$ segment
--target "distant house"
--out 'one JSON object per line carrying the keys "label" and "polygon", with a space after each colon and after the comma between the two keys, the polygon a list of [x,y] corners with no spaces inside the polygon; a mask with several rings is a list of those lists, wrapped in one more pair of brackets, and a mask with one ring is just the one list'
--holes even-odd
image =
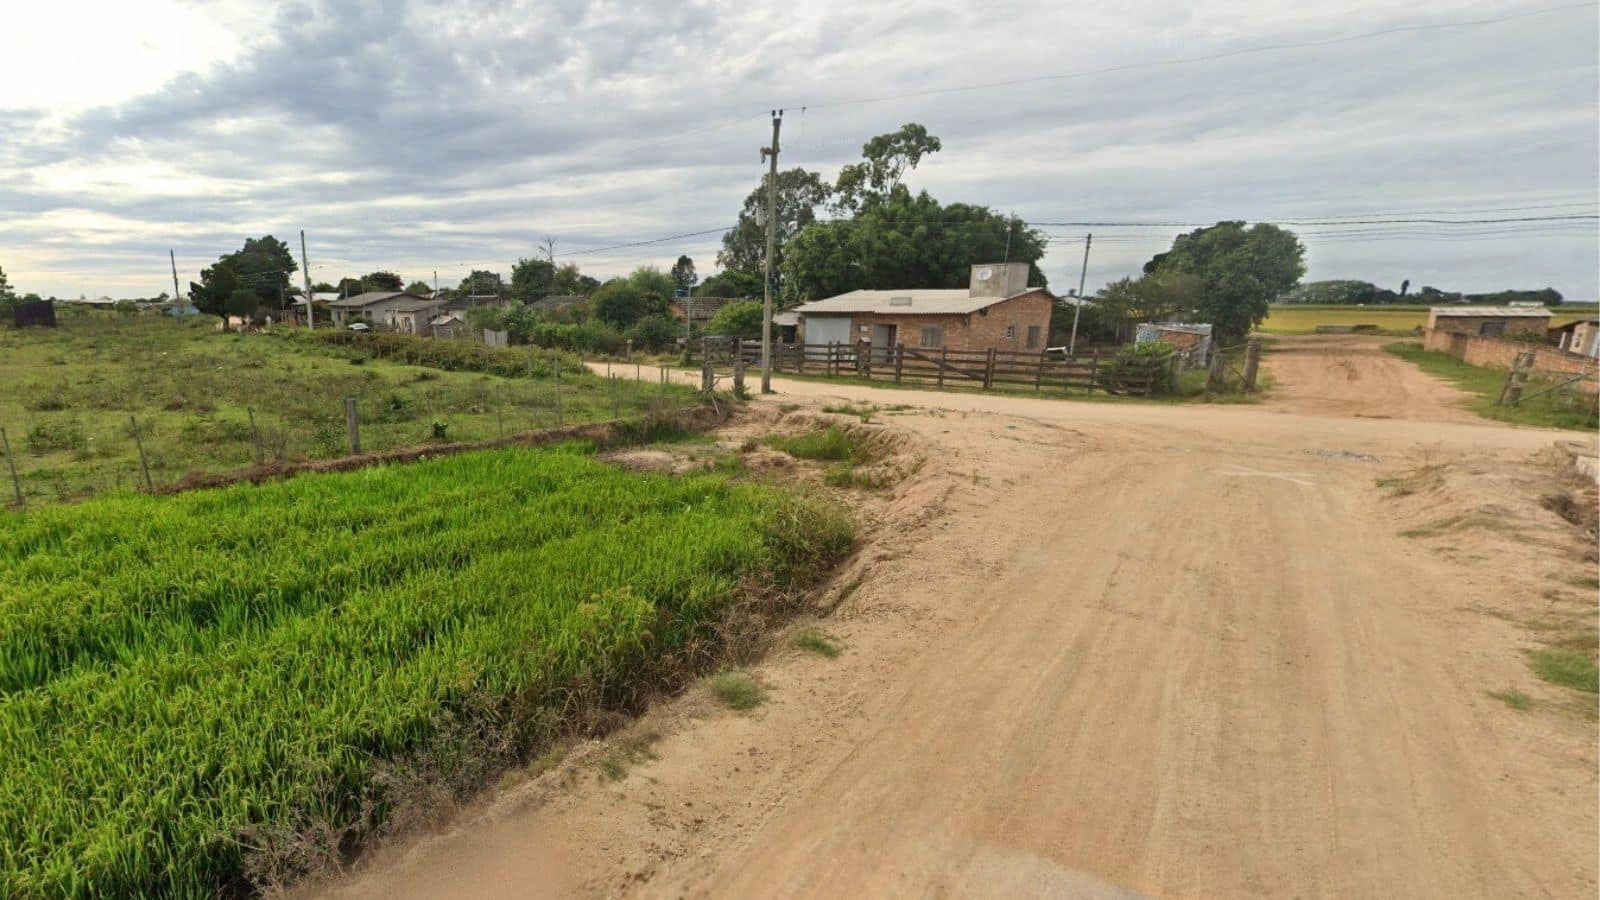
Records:
{"label": "distant house", "polygon": [[1426,331],[1443,334],[1465,334],[1482,337],[1507,337],[1521,335],[1545,335],[1551,314],[1547,307],[1512,307],[1464,306],[1460,307],[1434,307],[1430,309]]}
{"label": "distant house", "polygon": [[1549,335],[1559,348],[1566,351],[1592,357],[1600,357],[1600,319],[1590,318],[1568,323],[1550,330]]}
{"label": "distant house", "polygon": [[730,303],[739,302],[737,298],[717,297],[694,297],[671,298],[668,306],[669,314],[679,321],[687,320],[693,325],[705,327],[722,307]]}
{"label": "distant house", "polygon": [[444,313],[433,318],[429,324],[430,330],[433,337],[444,339],[451,339],[461,336],[467,332],[468,326],[464,318],[456,313]]}
{"label": "distant house", "polygon": [[366,321],[374,325],[393,327],[392,314],[397,308],[421,302],[430,302],[416,295],[401,291],[377,291],[363,293],[331,301],[329,305],[335,326],[342,327],[354,321]]}
{"label": "distant house", "polygon": [[860,290],[796,306],[801,341],[811,344],[870,342],[874,348],[902,344],[908,348],[977,351],[988,349],[1043,352],[1048,335],[1050,318],[1056,298],[1043,287],[1028,287],[1029,264],[1023,263],[972,265],[969,289]]}
{"label": "distant house", "polygon": [[432,321],[443,312],[443,303],[425,299],[414,299],[409,302],[393,306],[389,313],[390,326],[393,330],[402,333],[433,337]]}

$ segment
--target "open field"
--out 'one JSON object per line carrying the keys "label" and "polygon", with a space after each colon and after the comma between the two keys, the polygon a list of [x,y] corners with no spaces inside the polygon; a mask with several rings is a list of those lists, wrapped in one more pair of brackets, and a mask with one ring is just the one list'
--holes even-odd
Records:
{"label": "open field", "polygon": [[1524,394],[1526,399],[1514,406],[1500,406],[1497,401],[1508,376],[1505,371],[1468,364],[1448,354],[1423,349],[1421,345],[1413,342],[1397,342],[1384,345],[1384,350],[1420,367],[1424,372],[1448,380],[1471,396],[1464,405],[1484,418],[1519,424],[1580,430],[1592,433],[1600,424],[1600,413],[1592,396],[1570,391],[1545,391],[1555,385],[1543,379],[1530,380]]}
{"label": "open field", "polygon": [[[1302,305],[1272,305],[1268,317],[1259,328],[1262,333],[1289,334],[1312,333],[1316,325],[1348,325],[1367,324],[1375,325],[1384,332],[1396,334],[1409,333],[1426,325],[1429,307],[1408,305],[1355,307],[1354,306]],[[1597,313],[1594,305],[1569,304],[1554,310],[1549,324],[1554,327]]]}
{"label": "open field", "polygon": [[851,542],[851,526],[838,512],[775,489],[700,474],[673,478],[623,472],[573,450],[509,450],[167,497],[123,496],[5,516],[0,535],[0,863],[0,896],[209,896],[243,887],[245,875],[281,876],[314,867],[414,804],[472,788],[602,707],[625,706],[708,665],[730,605],[754,592],[782,591],[826,568]]}
{"label": "open field", "polygon": [[[163,318],[92,314],[65,318],[59,329],[0,329],[0,427],[5,427],[29,504],[40,505],[133,488],[144,481],[130,417],[137,422],[153,484],[169,484],[192,472],[215,472],[248,466],[257,461],[319,459],[349,452],[342,398],[357,398],[362,450],[375,451],[439,440],[480,441],[523,430],[557,425],[556,388],[549,375],[552,358],[563,367],[559,416],[565,425],[635,414],[664,397],[688,398],[687,391],[663,395],[660,385],[621,380],[614,397],[605,378],[593,376],[570,355],[533,354],[534,377],[511,377],[396,363],[363,349],[267,335],[220,334],[211,329],[211,318],[180,323]],[[0,502],[11,500],[11,484],[0,485]]]}

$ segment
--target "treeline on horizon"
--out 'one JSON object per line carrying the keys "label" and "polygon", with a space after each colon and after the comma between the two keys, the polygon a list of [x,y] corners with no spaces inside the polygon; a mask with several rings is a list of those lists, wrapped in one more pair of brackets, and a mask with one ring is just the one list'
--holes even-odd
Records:
{"label": "treeline on horizon", "polygon": [[1454,304],[1504,306],[1516,303],[1535,303],[1547,306],[1561,305],[1564,295],[1552,288],[1520,290],[1514,289],[1474,294],[1446,291],[1426,285],[1415,292],[1409,292],[1409,282],[1404,282],[1399,292],[1380,287],[1367,281],[1348,279],[1303,282],[1282,294],[1276,302],[1286,304],[1347,305],[1447,305]]}

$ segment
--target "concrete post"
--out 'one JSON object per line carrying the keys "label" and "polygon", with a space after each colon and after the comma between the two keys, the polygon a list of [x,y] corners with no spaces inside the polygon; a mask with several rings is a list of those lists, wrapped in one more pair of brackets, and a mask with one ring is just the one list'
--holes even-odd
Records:
{"label": "concrete post", "polygon": [[1253,392],[1256,388],[1259,360],[1261,349],[1261,338],[1253,337],[1247,341],[1244,375],[1244,390]]}

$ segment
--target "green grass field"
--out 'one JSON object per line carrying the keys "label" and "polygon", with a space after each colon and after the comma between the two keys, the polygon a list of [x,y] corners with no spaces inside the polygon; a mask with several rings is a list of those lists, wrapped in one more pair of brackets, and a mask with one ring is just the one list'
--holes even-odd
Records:
{"label": "green grass field", "polygon": [[1500,406],[1497,402],[1507,376],[1506,371],[1470,365],[1447,354],[1423,349],[1419,343],[1398,342],[1385,345],[1385,350],[1417,365],[1428,373],[1447,379],[1479,398],[1469,405],[1473,411],[1486,418],[1520,424],[1593,431],[1600,426],[1600,413],[1592,396],[1571,392],[1557,391],[1537,396],[1532,395],[1552,385],[1542,380],[1531,380],[1524,394],[1530,398],[1515,406]]}
{"label": "green grass field", "polygon": [[373,832],[407,803],[407,771],[465,790],[542,749],[595,705],[615,705],[712,667],[719,621],[742,596],[804,583],[847,550],[853,533],[842,512],[792,494],[711,474],[673,478],[614,470],[577,449],[489,451],[425,462],[160,497],[123,495],[0,517],[0,897],[214,896],[248,889],[247,871],[294,870]]}
{"label": "green grass field", "polygon": [[[1429,306],[1376,306],[1362,307],[1309,305],[1272,305],[1268,317],[1257,330],[1265,333],[1286,334],[1312,333],[1316,325],[1347,325],[1368,324],[1375,325],[1385,334],[1405,334],[1426,325]],[[1550,325],[1554,327],[1588,316],[1595,316],[1596,306],[1567,305],[1552,314]]]}
{"label": "green grass field", "polygon": [[[523,350],[507,351],[518,364],[513,377],[373,359],[370,350],[276,336],[217,333],[210,317],[179,323],[163,317],[82,313],[64,317],[58,329],[0,330],[0,427],[5,428],[29,505],[41,505],[134,488],[143,480],[130,417],[137,420],[154,484],[169,484],[192,472],[213,472],[249,466],[260,456],[267,461],[327,458],[349,453],[342,398],[357,397],[363,451],[381,450],[438,440],[484,440],[527,429],[555,427],[557,418],[549,350],[533,354],[534,378],[521,369]],[[636,413],[667,395],[689,403],[687,391],[637,383],[620,367],[616,399],[605,379],[590,374],[574,356],[559,356],[563,371],[560,420],[567,425]],[[0,504],[11,499],[11,484],[0,482]],[[413,339],[417,343],[445,350],[449,343]]]}

